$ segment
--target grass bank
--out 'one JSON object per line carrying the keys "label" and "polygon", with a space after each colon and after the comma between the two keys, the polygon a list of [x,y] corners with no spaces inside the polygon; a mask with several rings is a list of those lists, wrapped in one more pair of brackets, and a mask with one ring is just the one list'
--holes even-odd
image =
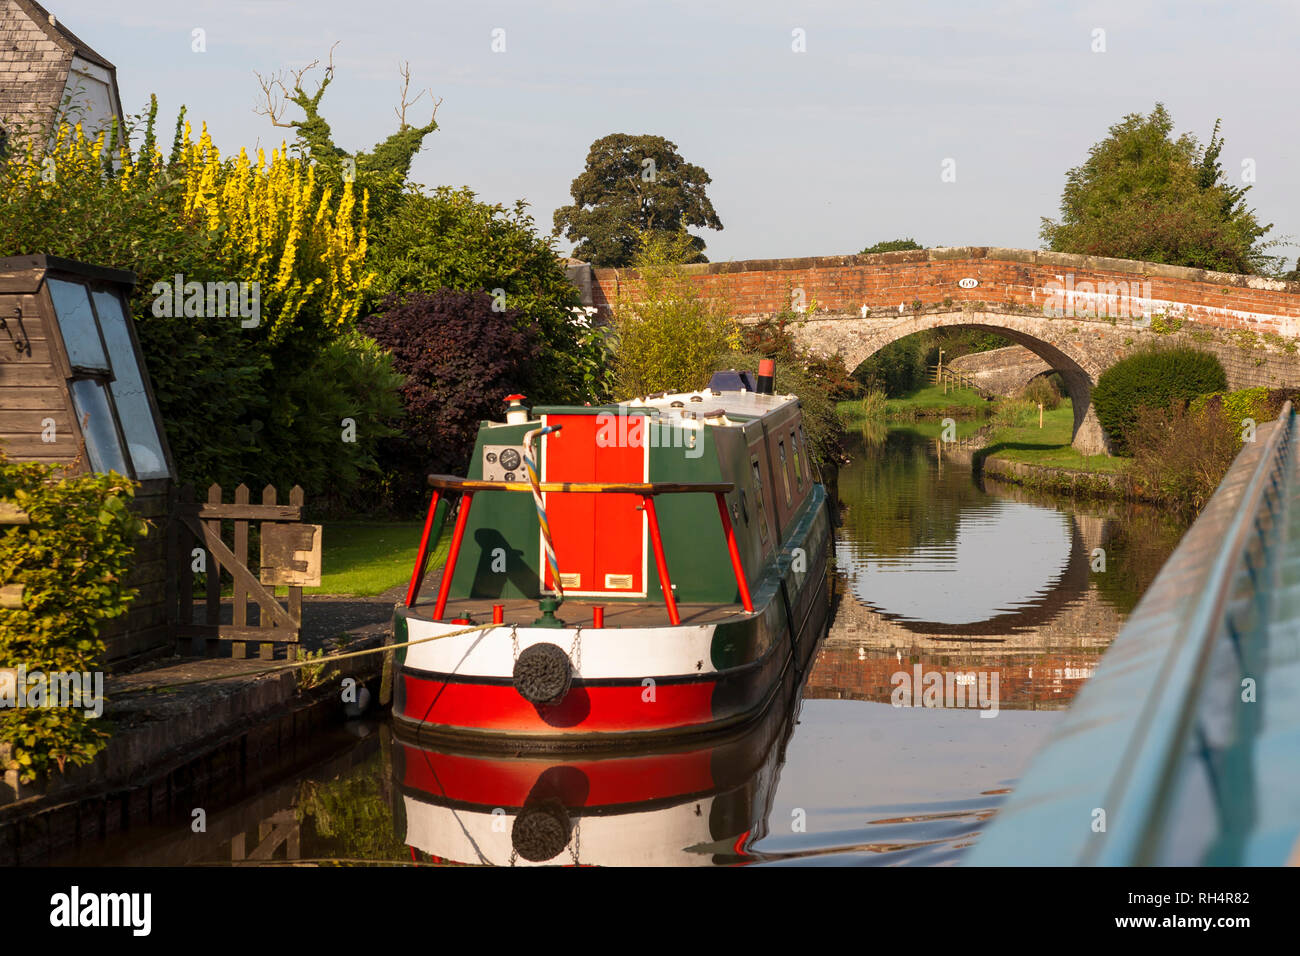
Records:
{"label": "grass bank", "polygon": [[893,422],[906,422],[920,419],[965,418],[987,415],[991,405],[975,390],[949,388],[946,393],[941,386],[929,386],[916,391],[904,397],[880,401],[872,397],[842,401],[837,404],[836,412],[847,428],[868,420],[883,420]]}
{"label": "grass bank", "polygon": [[[323,524],[323,540],[322,585],[317,588],[304,588],[304,594],[373,596],[409,581],[423,528],[423,522],[366,522],[334,521]],[[450,522],[445,522],[442,536],[429,562],[429,571],[442,566],[450,541]]]}
{"label": "grass bank", "polygon": [[1036,409],[1029,419],[1011,422],[1000,421],[995,417],[994,428],[981,454],[982,458],[992,457],[1046,467],[1109,474],[1120,474],[1131,459],[1114,456],[1098,455],[1085,456],[1071,446],[1073,427],[1073,409],[1068,397],[1056,409],[1043,412],[1043,427],[1039,427]]}

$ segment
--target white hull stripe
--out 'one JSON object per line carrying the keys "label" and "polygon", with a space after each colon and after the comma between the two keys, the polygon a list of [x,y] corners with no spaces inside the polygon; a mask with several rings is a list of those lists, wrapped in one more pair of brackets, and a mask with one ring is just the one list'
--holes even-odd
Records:
{"label": "white hull stripe", "polygon": [[[568,654],[575,676],[589,680],[626,678],[638,680],[648,677],[696,677],[717,672],[710,658],[715,624],[671,627],[639,628],[536,628],[504,626],[408,647],[404,666],[417,670],[468,677],[512,678],[516,653],[535,643],[553,643]],[[462,629],[460,625],[407,618],[409,641]]]}

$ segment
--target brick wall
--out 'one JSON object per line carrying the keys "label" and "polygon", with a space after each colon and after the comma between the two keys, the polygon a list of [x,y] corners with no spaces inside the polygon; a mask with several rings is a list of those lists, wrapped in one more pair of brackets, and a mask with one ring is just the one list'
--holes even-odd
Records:
{"label": "brick wall", "polygon": [[[1180,267],[1060,253],[979,247],[969,247],[865,255],[712,263],[686,267],[706,292],[728,298],[740,317],[768,315],[790,307],[793,293],[820,312],[859,313],[864,305],[875,314],[912,308],[914,301],[930,308],[950,298],[954,304],[979,302],[1039,310],[1055,298],[1086,318],[1100,311],[1116,316],[1117,302],[1103,294],[1121,290],[1118,306],[1136,315],[1166,314],[1221,329],[1242,329],[1294,338],[1300,336],[1300,282],[1287,282]],[[637,282],[634,270],[596,269],[592,271],[591,303],[606,312],[621,295],[635,298]],[[961,288],[962,279],[975,279],[975,288]]]}

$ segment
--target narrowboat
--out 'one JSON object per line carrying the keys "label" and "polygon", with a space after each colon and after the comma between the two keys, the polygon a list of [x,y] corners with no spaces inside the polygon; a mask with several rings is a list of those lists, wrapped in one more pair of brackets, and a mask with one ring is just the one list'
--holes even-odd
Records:
{"label": "narrowboat", "polygon": [[543,753],[503,754],[424,745],[399,737],[392,741],[393,786],[390,791],[395,826],[414,862],[509,866],[572,865],[627,866],[682,866],[741,865],[767,859],[752,847],[767,835],[785,752],[800,704],[798,672],[790,667],[777,700],[758,721],[723,737],[687,738],[678,746],[556,756]]}
{"label": "narrowboat", "polygon": [[[718,372],[704,390],[642,397],[609,405],[525,407],[523,396],[509,396],[504,422],[482,422],[466,477],[428,476],[433,491],[406,599],[396,608],[393,713],[398,731],[520,750],[621,747],[740,728],[764,715],[788,672],[803,674],[828,616],[827,562],[832,534],[827,496],[810,454],[796,396],[774,394],[772,368],[765,360],[756,379],[747,371]],[[445,565],[434,589],[423,591],[427,562],[453,497],[459,500]]]}

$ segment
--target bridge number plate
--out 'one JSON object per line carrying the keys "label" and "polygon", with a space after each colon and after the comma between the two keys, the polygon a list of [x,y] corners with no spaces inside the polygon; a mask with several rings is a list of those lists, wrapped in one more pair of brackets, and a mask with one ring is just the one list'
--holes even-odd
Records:
{"label": "bridge number plate", "polygon": [[977,287],[979,283],[977,279],[968,277],[959,280],[958,285],[964,289],[971,289]]}

